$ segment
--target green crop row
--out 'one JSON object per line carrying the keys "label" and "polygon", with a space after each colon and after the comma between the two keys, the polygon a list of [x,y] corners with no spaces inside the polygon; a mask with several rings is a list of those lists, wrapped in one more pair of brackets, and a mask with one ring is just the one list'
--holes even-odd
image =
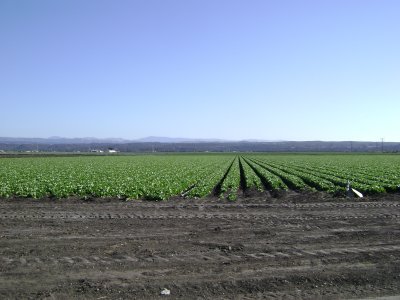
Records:
{"label": "green crop row", "polygon": [[240,187],[240,174],[239,159],[237,156],[232,163],[228,172],[225,179],[223,181],[221,186],[221,190],[220,197],[224,198],[225,197],[230,200],[236,200],[238,191]]}
{"label": "green crop row", "polygon": [[244,172],[246,188],[249,189],[254,189],[261,192],[265,189],[260,178],[254,171],[247,162],[247,161],[242,158],[240,160]]}
{"label": "green crop row", "polygon": [[259,164],[248,161],[246,161],[251,167],[254,171],[264,182],[267,188],[271,190],[287,190],[288,188],[286,185],[279,176],[277,176],[261,166]]}

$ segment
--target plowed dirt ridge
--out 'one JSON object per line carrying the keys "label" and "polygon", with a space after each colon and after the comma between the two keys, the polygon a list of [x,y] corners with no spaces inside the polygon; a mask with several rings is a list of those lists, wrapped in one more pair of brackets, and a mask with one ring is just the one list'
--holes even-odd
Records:
{"label": "plowed dirt ridge", "polygon": [[[333,198],[320,194],[298,194],[274,198],[264,195],[242,198],[233,203],[216,199],[188,200],[173,200],[166,202],[156,202],[105,200],[82,201],[78,200],[0,200],[0,299],[150,299],[160,298],[179,299],[349,299],[400,295],[400,195],[379,196],[362,200]],[[170,296],[159,295],[165,287],[171,291]]]}

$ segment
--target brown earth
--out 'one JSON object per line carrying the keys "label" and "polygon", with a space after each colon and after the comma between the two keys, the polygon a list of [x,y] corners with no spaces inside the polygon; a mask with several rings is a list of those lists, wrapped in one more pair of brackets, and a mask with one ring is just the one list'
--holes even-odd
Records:
{"label": "brown earth", "polygon": [[[197,200],[179,199],[166,202],[122,201],[110,199],[96,199],[85,201],[76,199],[60,200],[32,200],[26,199],[0,200],[0,299],[7,299],[208,299],[349,299],[400,295],[400,195],[375,196],[361,199],[337,199],[321,193],[307,194],[292,194],[278,195],[255,195],[230,202],[214,199]],[[171,296],[159,295],[164,288],[170,289]]]}

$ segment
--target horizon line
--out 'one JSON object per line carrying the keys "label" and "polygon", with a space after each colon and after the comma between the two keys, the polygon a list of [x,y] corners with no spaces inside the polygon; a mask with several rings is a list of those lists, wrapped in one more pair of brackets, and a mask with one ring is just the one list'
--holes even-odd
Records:
{"label": "horizon line", "polygon": [[130,139],[129,138],[111,137],[102,138],[86,136],[87,137],[66,137],[58,136],[42,137],[0,136],[0,139],[25,140],[33,139],[36,140],[54,140],[58,139],[67,140],[90,140],[88,139],[97,140],[104,140],[102,141],[110,140],[111,143],[113,139],[114,140],[120,140],[120,143],[140,142],[144,143],[149,142],[154,142],[163,143],[163,141],[144,141],[147,139],[155,139],[176,140],[180,141],[170,142],[168,143],[193,142],[218,142],[222,143],[239,142],[267,143],[272,142],[276,143],[279,142],[347,142],[352,143],[352,142],[375,143],[400,143],[400,141],[394,141],[390,140],[386,141],[381,138],[377,140],[347,140],[349,139],[341,140],[334,140],[312,139],[295,140],[287,139],[271,139],[253,138],[235,139],[213,138],[192,138],[180,137],[158,136],[148,136],[140,138]]}

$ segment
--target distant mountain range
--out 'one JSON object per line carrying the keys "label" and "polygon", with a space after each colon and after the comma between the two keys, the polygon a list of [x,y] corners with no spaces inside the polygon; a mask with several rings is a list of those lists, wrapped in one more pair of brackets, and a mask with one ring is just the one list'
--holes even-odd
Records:
{"label": "distant mountain range", "polygon": [[0,137],[0,143],[19,144],[98,144],[114,144],[137,143],[213,143],[236,142],[271,142],[273,141],[261,140],[248,140],[236,141],[220,139],[204,139],[182,138],[161,137],[153,136],[146,137],[134,140],[131,140],[119,138],[97,138],[93,137],[75,138],[67,138],[54,136],[47,138],[29,138],[7,137]]}
{"label": "distant mountain range", "polygon": [[182,138],[161,137],[154,136],[151,136],[143,138],[136,140],[132,141],[135,142],[139,142],[168,143],[190,143],[209,142],[227,142],[227,140],[219,139],[202,139]]}
{"label": "distant mountain range", "polygon": [[6,151],[29,152],[81,152],[106,151],[110,149],[115,149],[121,152],[314,152],[400,152],[400,142],[383,142],[335,141],[279,141],[253,140],[232,141],[219,139],[199,139],[181,138],[159,137],[152,136],[134,140],[114,138],[102,139],[89,137],[87,138],[65,138],[61,137],[39,138],[28,138],[0,137],[0,153],[4,154]]}

